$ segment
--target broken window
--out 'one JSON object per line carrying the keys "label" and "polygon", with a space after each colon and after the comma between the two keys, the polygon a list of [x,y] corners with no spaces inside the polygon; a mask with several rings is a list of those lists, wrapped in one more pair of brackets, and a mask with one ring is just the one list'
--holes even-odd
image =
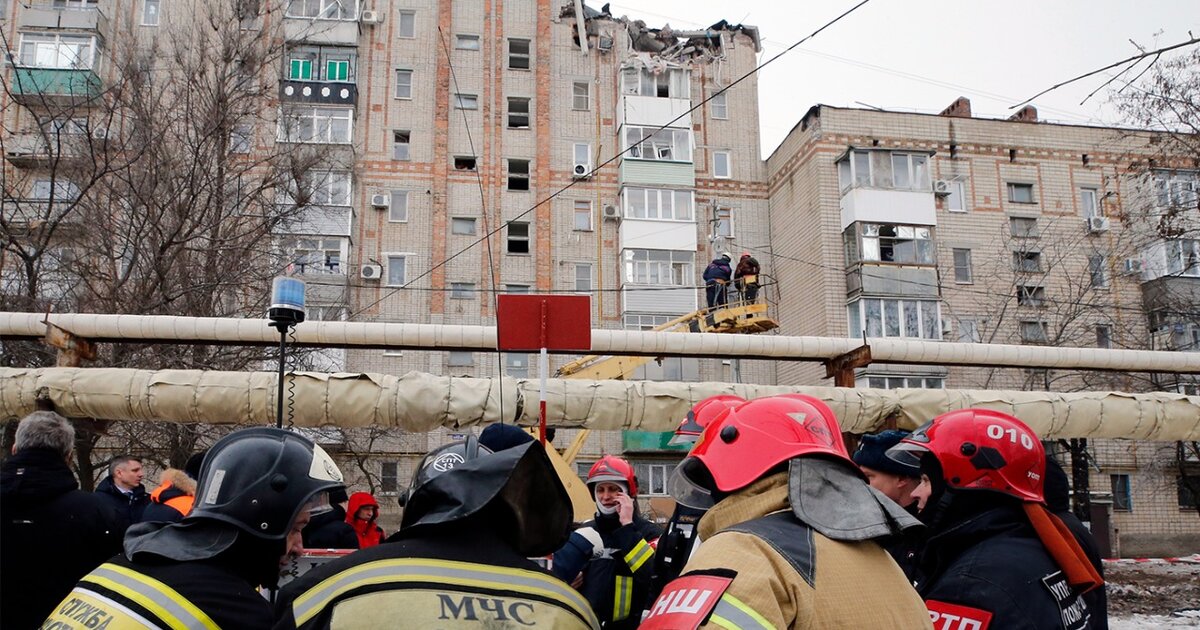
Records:
{"label": "broken window", "polygon": [[513,191],[528,191],[530,188],[530,161],[523,159],[508,159],[508,190]]}
{"label": "broken window", "polygon": [[887,224],[862,223],[861,228],[861,239],[862,261],[926,264],[934,264],[934,249],[931,229],[926,226],[911,226]]}
{"label": "broken window", "polygon": [[1013,267],[1015,271],[1029,273],[1038,273],[1043,272],[1041,257],[1041,253],[1034,251],[1014,251],[1012,256],[1013,260]]}
{"label": "broken window", "polygon": [[728,119],[728,114],[727,93],[722,91],[713,95],[709,103],[711,110],[712,118],[717,119]]}
{"label": "broken window", "polygon": [[1036,218],[1024,217],[1010,217],[1010,234],[1015,237],[1024,238],[1035,238],[1039,236],[1038,224]]}
{"label": "broken window", "polygon": [[530,40],[526,39],[508,39],[508,46],[509,57],[508,66],[511,69],[517,69],[526,70],[530,69]]}
{"label": "broken window", "polygon": [[454,169],[464,171],[476,171],[476,156],[456,156],[453,158],[454,162]]}
{"label": "broken window", "polygon": [[1019,285],[1017,288],[1017,297],[1018,305],[1038,307],[1044,306],[1046,301],[1046,293],[1044,287]]}
{"label": "broken window", "polygon": [[670,69],[655,73],[644,68],[634,67],[627,67],[622,70],[622,93],[626,94],[665,98],[676,98],[683,99],[690,98],[690,79],[686,70],[680,69]]}
{"label": "broken window", "polygon": [[530,248],[529,225],[527,222],[510,222],[507,226],[507,238],[506,243],[507,253],[514,254],[526,254],[530,253]]}
{"label": "broken window", "polygon": [[510,97],[507,99],[508,105],[508,115],[507,124],[508,128],[528,129],[530,125],[530,99],[521,97]]}
{"label": "broken window", "polygon": [[406,130],[393,130],[393,148],[392,159],[406,161],[410,159],[410,132]]}
{"label": "broken window", "polygon": [[626,144],[629,148],[628,157],[649,160],[689,162],[692,160],[691,145],[691,131],[683,129],[672,129],[668,128],[658,129],[646,127],[626,127]]}

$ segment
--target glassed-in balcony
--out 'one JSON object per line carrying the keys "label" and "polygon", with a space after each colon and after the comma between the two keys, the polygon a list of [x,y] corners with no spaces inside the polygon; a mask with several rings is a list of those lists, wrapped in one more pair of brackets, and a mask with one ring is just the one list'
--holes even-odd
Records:
{"label": "glassed-in balcony", "polygon": [[38,1],[24,3],[18,12],[17,19],[18,29],[22,31],[37,30],[63,30],[94,33],[103,38],[109,34],[109,19],[94,2]]}
{"label": "glassed-in balcony", "polygon": [[15,67],[12,72],[10,87],[13,99],[25,105],[66,105],[79,104],[98,98],[101,92],[101,81],[95,71],[86,68],[73,69],[24,67]]}

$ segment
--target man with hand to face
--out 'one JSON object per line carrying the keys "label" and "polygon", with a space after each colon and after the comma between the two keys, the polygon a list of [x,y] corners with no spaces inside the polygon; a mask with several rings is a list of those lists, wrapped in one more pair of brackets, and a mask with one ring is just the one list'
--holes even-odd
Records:
{"label": "man with hand to face", "polygon": [[[895,446],[911,432],[901,430],[886,430],[876,434],[863,435],[858,448],[853,455],[854,463],[858,465],[871,487],[879,491],[915,517],[919,511],[913,492],[921,481],[919,467],[899,462],[886,455],[887,450]],[[893,541],[883,545],[904,572],[910,583],[917,584],[920,580],[918,556],[923,545],[924,528],[918,527],[906,531]]]}

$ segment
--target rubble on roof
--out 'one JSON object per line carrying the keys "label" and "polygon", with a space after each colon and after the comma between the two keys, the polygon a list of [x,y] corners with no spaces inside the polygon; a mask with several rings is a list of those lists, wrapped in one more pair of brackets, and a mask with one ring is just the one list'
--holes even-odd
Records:
{"label": "rubble on roof", "polygon": [[[651,28],[642,20],[632,20],[625,16],[615,18],[611,13],[607,3],[598,11],[583,4],[582,12],[585,22],[585,31],[589,37],[603,37],[598,21],[606,21],[623,25],[629,36],[633,52],[654,54],[666,61],[681,63],[698,62],[707,62],[724,57],[722,33],[743,34],[750,38],[756,52],[761,51],[761,41],[757,27],[741,25],[731,25],[727,20],[722,20],[703,30],[686,31],[674,29],[668,24],[660,28]],[[559,14],[563,18],[576,18],[575,2],[567,1]]]}

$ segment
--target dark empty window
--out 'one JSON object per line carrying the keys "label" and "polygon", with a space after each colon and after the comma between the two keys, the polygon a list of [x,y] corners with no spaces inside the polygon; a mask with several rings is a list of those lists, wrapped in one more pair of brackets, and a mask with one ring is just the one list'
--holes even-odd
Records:
{"label": "dark empty window", "polygon": [[530,99],[517,97],[508,97],[508,113],[507,126],[510,128],[529,128],[530,124]]}
{"label": "dark empty window", "polygon": [[507,252],[515,254],[528,254],[530,250],[529,223],[523,222],[510,222],[507,227]]}
{"label": "dark empty window", "polygon": [[529,160],[519,159],[508,159],[508,190],[513,191],[528,191],[530,188],[530,164]]}
{"label": "dark empty window", "polygon": [[476,170],[476,158],[473,156],[454,156],[454,166],[455,170],[472,171]]}
{"label": "dark empty window", "polygon": [[1113,501],[1112,505],[1115,511],[1131,511],[1132,507],[1130,477],[1128,474],[1111,474],[1110,476]]}
{"label": "dark empty window", "polygon": [[508,39],[509,57],[509,62],[508,67],[511,69],[517,69],[528,70],[530,67],[530,40],[524,39]]}

